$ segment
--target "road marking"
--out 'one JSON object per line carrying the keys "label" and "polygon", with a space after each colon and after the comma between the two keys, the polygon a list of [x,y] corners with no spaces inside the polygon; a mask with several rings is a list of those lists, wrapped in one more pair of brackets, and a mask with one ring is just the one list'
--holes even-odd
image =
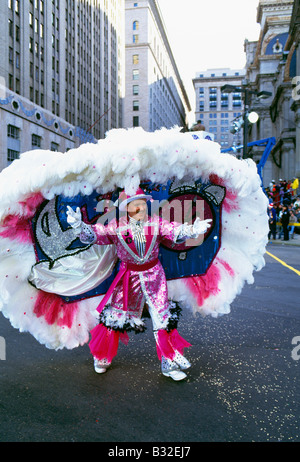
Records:
{"label": "road marking", "polygon": [[284,266],[293,271],[299,276],[300,276],[300,271],[286,264],[286,263],[275,256],[267,251],[266,252],[267,254],[276,260]]}

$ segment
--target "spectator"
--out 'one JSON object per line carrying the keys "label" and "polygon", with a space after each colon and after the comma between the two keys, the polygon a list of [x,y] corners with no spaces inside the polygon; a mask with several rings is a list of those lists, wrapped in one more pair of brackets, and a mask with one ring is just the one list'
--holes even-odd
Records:
{"label": "spectator", "polygon": [[205,126],[203,125],[201,120],[198,120],[196,124],[195,124],[191,127],[191,131],[205,131]]}
{"label": "spectator", "polygon": [[294,209],[296,207],[300,208],[300,196],[297,196],[296,201],[294,203]]}
{"label": "spectator", "polygon": [[278,233],[278,239],[281,239],[283,234],[283,230],[281,222],[281,219],[283,211],[283,207],[280,203],[276,208],[277,216],[277,221],[278,225],[277,229]]}
{"label": "spectator", "polygon": [[289,228],[289,236],[292,240],[294,238],[295,226],[293,223],[297,223],[297,217],[294,213],[291,207],[290,212],[290,217],[289,221],[291,224],[291,226]]}
{"label": "spectator", "polygon": [[273,203],[275,207],[279,207],[278,206],[280,203],[280,198],[279,193],[280,189],[279,185],[275,184],[274,184],[272,193],[273,195]]}
{"label": "spectator", "polygon": [[276,210],[273,204],[274,203],[270,203],[268,207],[269,225],[269,230],[268,239],[270,239],[272,234],[274,240],[276,240],[276,223],[277,217]]}
{"label": "spectator", "polygon": [[285,205],[283,205],[281,220],[284,238],[282,239],[286,241],[289,240],[289,229],[290,213],[288,207]]}
{"label": "spectator", "polygon": [[275,180],[272,180],[269,185],[270,192],[271,190],[272,192],[275,185],[276,181],[275,183]]}
{"label": "spectator", "polygon": [[299,187],[299,182],[298,178],[293,178],[291,185],[292,191],[293,196],[296,196],[298,187]]}

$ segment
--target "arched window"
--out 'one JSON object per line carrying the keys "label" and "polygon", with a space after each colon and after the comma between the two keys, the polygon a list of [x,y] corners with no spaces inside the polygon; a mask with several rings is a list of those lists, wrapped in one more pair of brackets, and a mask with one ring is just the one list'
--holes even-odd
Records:
{"label": "arched window", "polygon": [[133,24],[133,30],[139,30],[139,22],[138,21],[134,21]]}

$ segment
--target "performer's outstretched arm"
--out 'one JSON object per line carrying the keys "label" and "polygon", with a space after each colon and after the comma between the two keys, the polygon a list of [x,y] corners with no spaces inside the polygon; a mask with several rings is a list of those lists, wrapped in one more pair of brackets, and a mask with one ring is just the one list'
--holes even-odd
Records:
{"label": "performer's outstretched arm", "polygon": [[76,212],[69,206],[67,206],[67,221],[69,225],[73,228],[74,232],[84,244],[95,244],[93,243],[108,245],[113,243],[107,234],[105,228],[105,226],[97,224],[98,225],[90,225],[83,222],[81,212],[79,207],[77,207]]}
{"label": "performer's outstretched arm", "polygon": [[201,220],[197,217],[193,225],[189,225],[186,223],[182,224],[175,228],[174,233],[174,242],[184,241],[187,239],[198,238],[199,235],[204,234],[205,234],[208,229],[210,228],[212,219]]}
{"label": "performer's outstretched arm", "polygon": [[193,225],[188,225],[187,223],[181,224],[181,225],[175,222],[170,222],[166,220],[160,220],[160,232],[162,237],[175,243],[181,243],[188,239],[196,239],[201,234],[205,234],[208,229],[210,228],[212,219],[201,220],[197,217]]}

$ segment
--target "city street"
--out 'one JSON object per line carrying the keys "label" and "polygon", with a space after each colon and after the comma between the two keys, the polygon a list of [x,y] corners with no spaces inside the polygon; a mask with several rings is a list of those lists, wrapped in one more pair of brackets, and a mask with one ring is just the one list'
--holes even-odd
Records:
{"label": "city street", "polygon": [[[300,246],[268,243],[265,268],[255,275],[255,284],[246,287],[234,302],[230,314],[216,319],[196,317],[184,312],[178,331],[193,345],[186,354],[193,364],[185,381],[175,382],[161,375],[150,323],[144,335],[131,335],[128,347],[122,345],[111,369],[105,375],[98,375],[94,372],[88,346],[69,351],[63,350],[55,352],[40,345],[28,334],[18,333],[1,314],[0,321],[0,334],[6,341],[6,360],[0,361],[0,442],[35,442],[111,442],[113,447],[122,442],[140,443],[176,442],[180,445],[191,442],[285,442],[300,441],[300,400],[299,396],[300,354],[292,340],[300,335],[299,274],[290,268],[300,271]],[[278,259],[287,264],[289,268],[280,263]]]}

